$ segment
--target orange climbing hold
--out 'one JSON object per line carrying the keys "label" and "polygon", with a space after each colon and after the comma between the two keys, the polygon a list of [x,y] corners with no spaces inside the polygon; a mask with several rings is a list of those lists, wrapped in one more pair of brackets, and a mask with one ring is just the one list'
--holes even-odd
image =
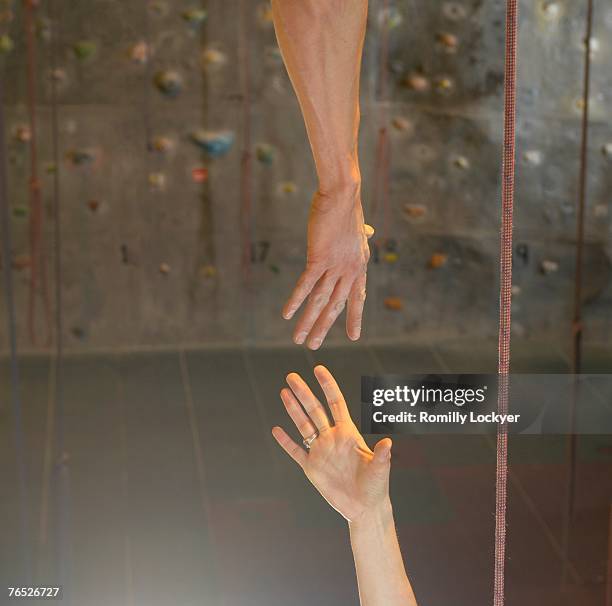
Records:
{"label": "orange climbing hold", "polygon": [[403,308],[403,304],[402,300],[398,297],[388,297],[384,299],[384,304],[386,308],[392,311],[399,311]]}
{"label": "orange climbing hold", "polygon": [[430,258],[427,266],[431,269],[437,269],[442,267],[447,264],[448,259],[448,255],[445,253],[434,253]]}

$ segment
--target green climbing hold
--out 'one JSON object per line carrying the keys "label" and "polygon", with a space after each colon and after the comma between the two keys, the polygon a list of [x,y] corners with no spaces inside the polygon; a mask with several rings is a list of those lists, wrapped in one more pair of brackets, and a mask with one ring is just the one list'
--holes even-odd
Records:
{"label": "green climbing hold", "polygon": [[183,19],[189,23],[193,25],[199,25],[205,21],[207,17],[207,10],[200,8],[194,8],[184,11],[182,14]]}
{"label": "green climbing hold", "polygon": [[274,264],[270,264],[269,267],[270,271],[271,271],[276,274],[278,274],[280,273],[280,269],[278,266]]}
{"label": "green climbing hold", "polygon": [[5,34],[0,36],[0,53],[7,53],[13,50],[14,46],[14,43],[12,39],[9,35]]}
{"label": "green climbing hold", "polygon": [[13,207],[12,212],[13,216],[16,218],[23,218],[27,217],[29,213],[29,209],[25,206],[20,205],[18,206]]}
{"label": "green climbing hold", "polygon": [[256,156],[259,162],[266,165],[270,165],[273,163],[275,155],[275,151],[274,147],[268,144],[263,143],[256,146]]}
{"label": "green climbing hold", "polygon": [[183,81],[180,74],[171,70],[165,70],[157,73],[154,78],[154,83],[160,92],[169,97],[176,97],[181,91],[183,87]]}
{"label": "green climbing hold", "polygon": [[73,51],[77,59],[83,61],[88,59],[92,57],[95,53],[97,49],[97,46],[95,42],[87,40],[83,40],[76,43],[73,47]]}

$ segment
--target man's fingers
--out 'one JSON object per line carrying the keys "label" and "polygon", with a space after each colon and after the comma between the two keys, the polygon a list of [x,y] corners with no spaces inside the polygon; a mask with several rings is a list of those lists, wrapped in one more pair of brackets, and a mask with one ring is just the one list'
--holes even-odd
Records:
{"label": "man's fingers", "polygon": [[317,365],[313,371],[323,391],[335,421],[341,421],[346,422],[351,420],[349,411],[342,393],[334,378],[328,369],[321,365]]}
{"label": "man's fingers", "polygon": [[325,275],[319,281],[309,296],[307,305],[294,330],[294,343],[299,344],[304,343],[314,324],[323,309],[327,304],[334,289],[336,279]]}
{"label": "man's fingers", "polygon": [[282,428],[277,426],[272,429],[273,436],[286,453],[302,468],[305,464],[308,456],[304,449],[297,445]]}
{"label": "man's fingers", "polygon": [[324,408],[305,382],[297,373],[290,373],[286,379],[288,384],[315,426],[318,431],[328,428],[330,424],[327,414]]}
{"label": "man's fingers", "polygon": [[290,320],[303,302],[310,293],[317,283],[323,272],[314,269],[311,267],[305,270],[300,277],[293,292],[284,307],[282,312],[283,318]]}
{"label": "man's fingers", "polygon": [[319,348],[331,327],[344,308],[350,291],[351,285],[349,281],[340,279],[337,283],[330,299],[328,303],[320,313],[309,335],[307,344],[309,348],[315,350]]}
{"label": "man's fingers", "polygon": [[366,274],[364,273],[357,278],[353,284],[348,300],[348,304],[346,322],[346,326],[347,334],[351,340],[356,340],[360,338],[363,312],[366,296]]}
{"label": "man's fingers", "polygon": [[304,411],[291,390],[286,388],[281,391],[280,395],[287,412],[293,421],[303,438],[309,437],[316,432],[316,428]]}
{"label": "man's fingers", "polygon": [[364,224],[364,228],[365,234],[367,239],[369,239],[374,235],[375,231],[373,227],[367,224]]}

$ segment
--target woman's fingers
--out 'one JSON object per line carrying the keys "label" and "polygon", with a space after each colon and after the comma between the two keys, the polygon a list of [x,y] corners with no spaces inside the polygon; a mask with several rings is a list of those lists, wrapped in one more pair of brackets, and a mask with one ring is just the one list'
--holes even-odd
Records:
{"label": "woman's fingers", "polygon": [[286,453],[302,468],[306,462],[308,456],[304,449],[294,442],[282,428],[277,426],[272,429],[273,436]]}
{"label": "woman's fingers", "polygon": [[342,393],[334,378],[328,369],[321,365],[317,365],[313,371],[323,391],[335,421],[347,422],[351,420],[349,411]]}
{"label": "woman's fingers", "polygon": [[290,320],[306,298],[310,293],[317,283],[323,272],[313,268],[314,267],[307,267],[300,277],[293,292],[284,307],[282,314],[284,318]]}
{"label": "woman's fingers", "polygon": [[333,292],[337,279],[325,275],[319,281],[309,296],[305,310],[296,325],[294,333],[294,340],[296,344],[301,344],[305,342],[313,326],[323,309],[327,304]]}
{"label": "woman's fingers", "polygon": [[331,327],[344,308],[350,291],[351,285],[349,280],[339,280],[336,285],[329,301],[325,307],[320,313],[309,335],[307,343],[309,348],[315,350],[319,348]]}
{"label": "woman's fingers", "polygon": [[286,379],[291,389],[301,404],[318,431],[328,428],[330,424],[329,419],[325,410],[322,405],[301,377],[296,373],[290,373]]}
{"label": "woman's fingers", "polygon": [[306,414],[290,389],[286,388],[281,391],[280,395],[287,412],[293,421],[303,438],[305,438],[313,435],[317,430],[310,419]]}
{"label": "woman's fingers", "polygon": [[347,334],[351,340],[356,340],[360,338],[363,312],[366,296],[366,274],[364,271],[354,282],[348,299],[348,303],[346,323]]}

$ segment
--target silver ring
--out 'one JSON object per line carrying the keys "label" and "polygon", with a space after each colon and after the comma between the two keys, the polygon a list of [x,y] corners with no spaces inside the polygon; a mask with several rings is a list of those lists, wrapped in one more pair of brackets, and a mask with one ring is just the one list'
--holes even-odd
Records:
{"label": "silver ring", "polygon": [[303,443],[307,451],[310,450],[312,442],[318,437],[319,437],[319,431],[316,431],[315,433],[310,436],[303,439]]}

